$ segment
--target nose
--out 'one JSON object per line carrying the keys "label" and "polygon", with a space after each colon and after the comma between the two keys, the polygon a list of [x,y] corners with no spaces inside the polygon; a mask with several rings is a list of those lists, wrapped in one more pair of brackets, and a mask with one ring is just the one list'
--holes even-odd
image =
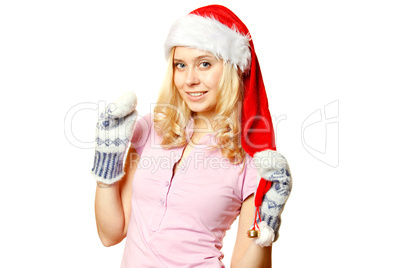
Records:
{"label": "nose", "polygon": [[199,84],[199,78],[196,70],[194,69],[196,68],[189,68],[186,77],[186,85],[189,86],[190,86],[194,85]]}

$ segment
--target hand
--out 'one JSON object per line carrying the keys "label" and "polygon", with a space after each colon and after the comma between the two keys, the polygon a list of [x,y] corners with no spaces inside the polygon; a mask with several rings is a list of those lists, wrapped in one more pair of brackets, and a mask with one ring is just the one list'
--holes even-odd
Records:
{"label": "hand", "polygon": [[137,103],[136,95],[132,92],[127,92],[120,97],[117,101],[108,105],[105,112],[100,115],[96,128],[96,143],[94,164],[92,169],[92,173],[97,181],[106,184],[112,184],[121,179],[124,174],[123,169],[123,165],[125,153],[130,142],[133,131],[134,124],[137,116],[137,111],[135,110]]}
{"label": "hand", "polygon": [[269,246],[273,242],[277,240],[279,236],[278,231],[281,224],[281,213],[283,212],[284,206],[290,194],[292,186],[292,178],[288,164],[284,156],[277,152],[272,150],[265,150],[254,154],[254,163],[262,180],[266,180],[272,184],[269,190],[263,197],[260,209],[261,222],[259,223],[260,233],[260,237],[255,240],[258,245],[265,246]]}

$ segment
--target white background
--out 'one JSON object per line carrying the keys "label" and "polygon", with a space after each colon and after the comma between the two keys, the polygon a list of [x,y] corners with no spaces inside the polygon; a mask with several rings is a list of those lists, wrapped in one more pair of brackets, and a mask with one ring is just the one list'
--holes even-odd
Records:
{"label": "white background", "polygon": [[[400,97],[402,66],[401,39],[402,11],[399,1],[359,1],[355,0],[323,1],[249,1],[215,1],[229,7],[243,20],[252,34],[262,69],[277,135],[277,148],[288,158],[294,179],[293,191],[284,213],[280,238],[273,248],[273,267],[402,267],[400,248],[402,221],[400,215],[402,177],[399,169],[401,157]],[[2,149],[0,195],[1,217],[0,239],[2,245],[0,267],[119,267],[124,244],[105,249],[97,237],[93,206],[95,183],[90,173],[93,155],[92,145],[97,114],[96,106],[99,101],[111,102],[125,91],[134,90],[139,98],[139,114],[146,114],[155,100],[166,67],[163,52],[163,43],[171,22],[198,7],[213,1],[42,1],[15,1],[0,2],[0,40],[1,138]],[[229,266],[234,234],[232,229],[225,240],[225,264]],[[327,114],[321,113],[327,104]]]}

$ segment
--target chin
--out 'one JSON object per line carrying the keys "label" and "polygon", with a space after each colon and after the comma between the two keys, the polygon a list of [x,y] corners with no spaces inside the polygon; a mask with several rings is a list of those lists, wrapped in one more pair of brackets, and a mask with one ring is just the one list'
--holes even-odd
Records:
{"label": "chin", "polygon": [[192,112],[195,113],[200,113],[204,111],[203,109],[195,109],[197,108],[194,109],[190,107],[189,107]]}
{"label": "chin", "polygon": [[215,109],[213,104],[211,105],[204,103],[203,104],[199,103],[194,103],[190,101],[188,102],[186,102],[187,107],[194,113],[202,113],[209,112]]}

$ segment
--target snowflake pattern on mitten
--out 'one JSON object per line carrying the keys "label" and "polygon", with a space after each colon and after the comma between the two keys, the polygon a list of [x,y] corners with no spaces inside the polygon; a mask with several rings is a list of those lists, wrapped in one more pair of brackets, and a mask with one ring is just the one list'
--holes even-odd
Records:
{"label": "snowflake pattern on mitten", "polygon": [[137,116],[136,107],[136,95],[132,92],[128,92],[122,96],[115,102],[107,106],[105,112],[101,113],[96,128],[96,140],[95,157],[92,172],[98,181],[109,184],[113,183],[121,179],[124,174],[123,169],[123,165],[125,153],[130,142],[133,131],[134,124]]}
{"label": "snowflake pattern on mitten", "polygon": [[287,161],[283,155],[275,151],[269,150],[264,150],[266,151],[259,152],[254,155],[254,163],[256,164],[260,178],[272,182],[272,185],[268,192],[264,195],[260,209],[261,220],[273,229],[275,237],[275,242],[279,236],[279,230],[281,223],[281,213],[282,213],[286,202],[291,192],[292,186],[292,178]]}

